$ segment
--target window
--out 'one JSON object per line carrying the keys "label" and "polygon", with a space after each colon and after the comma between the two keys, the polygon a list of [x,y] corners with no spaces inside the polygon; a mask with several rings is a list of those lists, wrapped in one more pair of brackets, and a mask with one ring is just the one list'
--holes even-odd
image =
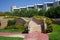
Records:
{"label": "window", "polygon": [[14,11],[19,11],[19,9],[14,9]]}
{"label": "window", "polygon": [[59,0],[59,4],[60,6],[60,2]]}
{"label": "window", "polygon": [[52,7],[53,5],[54,4],[50,3],[46,5],[49,7]]}
{"label": "window", "polygon": [[43,8],[43,5],[37,5],[37,8]]}
{"label": "window", "polygon": [[30,9],[34,9],[34,7],[27,7]]}

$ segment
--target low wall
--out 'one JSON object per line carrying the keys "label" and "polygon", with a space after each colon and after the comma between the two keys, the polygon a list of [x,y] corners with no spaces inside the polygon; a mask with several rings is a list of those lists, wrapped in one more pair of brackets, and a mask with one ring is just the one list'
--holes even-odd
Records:
{"label": "low wall", "polygon": [[52,19],[53,23],[60,24],[60,19]]}

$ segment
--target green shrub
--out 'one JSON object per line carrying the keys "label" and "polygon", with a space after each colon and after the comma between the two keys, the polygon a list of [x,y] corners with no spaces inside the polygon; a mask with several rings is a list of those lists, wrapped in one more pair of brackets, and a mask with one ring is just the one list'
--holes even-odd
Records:
{"label": "green shrub", "polygon": [[49,25],[46,30],[46,33],[52,32],[53,30],[53,25]]}
{"label": "green shrub", "polygon": [[45,14],[46,17],[53,18],[60,18],[60,6],[56,6],[58,7],[52,7],[47,10]]}
{"label": "green shrub", "polygon": [[51,19],[47,18],[46,19],[47,26],[48,25],[52,23]]}
{"label": "green shrub", "polygon": [[46,17],[46,21],[45,21],[47,25],[47,27],[45,31],[46,31],[46,33],[52,32],[53,31],[53,27],[54,25],[52,23],[51,19],[47,18]]}
{"label": "green shrub", "polygon": [[41,9],[38,13],[38,15],[43,16],[45,16],[46,10],[45,9]]}
{"label": "green shrub", "polygon": [[43,20],[43,16],[34,16],[34,18],[36,18],[38,20]]}
{"label": "green shrub", "polygon": [[10,25],[12,26],[8,26],[4,29],[16,29],[15,25]]}
{"label": "green shrub", "polygon": [[23,33],[28,33],[28,26],[29,22],[28,22],[24,25],[24,29]]}
{"label": "green shrub", "polygon": [[16,24],[16,29],[20,29],[23,30],[24,28],[24,26]]}
{"label": "green shrub", "polygon": [[14,20],[9,20],[8,22],[8,26],[15,25],[16,21]]}

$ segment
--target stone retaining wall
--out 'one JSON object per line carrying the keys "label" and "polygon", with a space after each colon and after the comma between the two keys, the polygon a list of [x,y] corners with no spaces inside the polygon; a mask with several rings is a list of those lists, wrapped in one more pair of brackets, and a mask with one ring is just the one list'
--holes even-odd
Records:
{"label": "stone retaining wall", "polygon": [[60,19],[52,19],[53,23],[60,24]]}

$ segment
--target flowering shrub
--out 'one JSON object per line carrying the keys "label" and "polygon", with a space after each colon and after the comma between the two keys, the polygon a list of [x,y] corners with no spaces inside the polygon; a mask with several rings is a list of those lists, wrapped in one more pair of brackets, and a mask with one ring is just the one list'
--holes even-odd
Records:
{"label": "flowering shrub", "polygon": [[45,21],[47,25],[46,32],[47,33],[52,32],[53,31],[53,27],[54,25],[52,23],[51,19],[47,18],[46,19]]}

